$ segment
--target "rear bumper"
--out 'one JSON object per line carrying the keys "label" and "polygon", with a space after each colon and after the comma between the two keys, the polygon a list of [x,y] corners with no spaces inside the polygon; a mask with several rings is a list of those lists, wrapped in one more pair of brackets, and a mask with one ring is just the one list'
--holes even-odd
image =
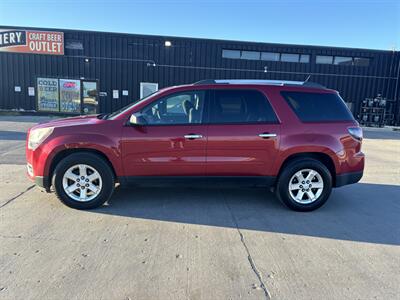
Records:
{"label": "rear bumper", "polygon": [[363,171],[358,171],[360,172],[352,172],[340,174],[336,175],[335,187],[340,187],[346,185],[355,183],[359,182],[363,175]]}

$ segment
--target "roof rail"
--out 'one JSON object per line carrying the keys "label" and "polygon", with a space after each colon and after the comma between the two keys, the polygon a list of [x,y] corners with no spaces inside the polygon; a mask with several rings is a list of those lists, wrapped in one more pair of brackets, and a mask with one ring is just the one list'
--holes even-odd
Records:
{"label": "roof rail", "polygon": [[325,88],[325,89],[327,88],[323,85],[318,83],[312,82],[307,82],[309,81],[305,82],[304,81],[303,86],[307,87],[316,88]]}
{"label": "roof rail", "polygon": [[207,80],[202,80],[194,83],[193,85],[201,85],[224,84],[257,84],[261,85],[263,84],[267,85],[288,86],[300,86],[316,88],[326,88],[326,87],[320,84],[312,82],[304,81],[306,82],[300,81],[294,81],[272,80],[259,80],[237,79],[217,79],[219,80],[205,79]]}

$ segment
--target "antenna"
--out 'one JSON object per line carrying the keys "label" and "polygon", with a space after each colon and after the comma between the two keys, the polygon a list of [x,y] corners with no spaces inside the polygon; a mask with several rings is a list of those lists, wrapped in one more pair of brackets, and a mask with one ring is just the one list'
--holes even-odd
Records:
{"label": "antenna", "polygon": [[307,78],[306,78],[304,82],[308,82],[309,78],[310,80],[311,74],[309,74]]}

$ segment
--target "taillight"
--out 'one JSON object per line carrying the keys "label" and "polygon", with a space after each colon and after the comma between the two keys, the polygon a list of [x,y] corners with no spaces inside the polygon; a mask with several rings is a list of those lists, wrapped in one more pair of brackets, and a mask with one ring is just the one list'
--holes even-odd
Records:
{"label": "taillight", "polygon": [[348,133],[356,140],[361,142],[363,138],[363,132],[361,127],[349,127],[348,129]]}

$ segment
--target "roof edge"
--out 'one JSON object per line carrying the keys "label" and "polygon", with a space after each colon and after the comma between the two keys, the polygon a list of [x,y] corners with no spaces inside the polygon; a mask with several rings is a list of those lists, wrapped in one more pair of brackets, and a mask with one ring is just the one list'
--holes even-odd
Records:
{"label": "roof edge", "polygon": [[124,35],[142,37],[162,38],[177,39],[190,39],[204,41],[209,41],[231,43],[242,43],[258,45],[285,47],[304,47],[317,49],[320,48],[338,50],[348,50],[363,51],[374,52],[395,53],[400,53],[400,50],[389,50],[377,49],[363,48],[349,47],[329,46],[317,45],[295,44],[277,43],[261,42],[257,41],[235,40],[211,38],[204,38],[185,36],[162,35],[148,34],[141,34],[121,32],[90,30],[69,29],[65,28],[32,27],[29,26],[25,27],[21,26],[3,25],[0,24],[0,28],[11,29],[16,29],[41,30],[56,31],[73,32],[94,33],[105,34]]}

